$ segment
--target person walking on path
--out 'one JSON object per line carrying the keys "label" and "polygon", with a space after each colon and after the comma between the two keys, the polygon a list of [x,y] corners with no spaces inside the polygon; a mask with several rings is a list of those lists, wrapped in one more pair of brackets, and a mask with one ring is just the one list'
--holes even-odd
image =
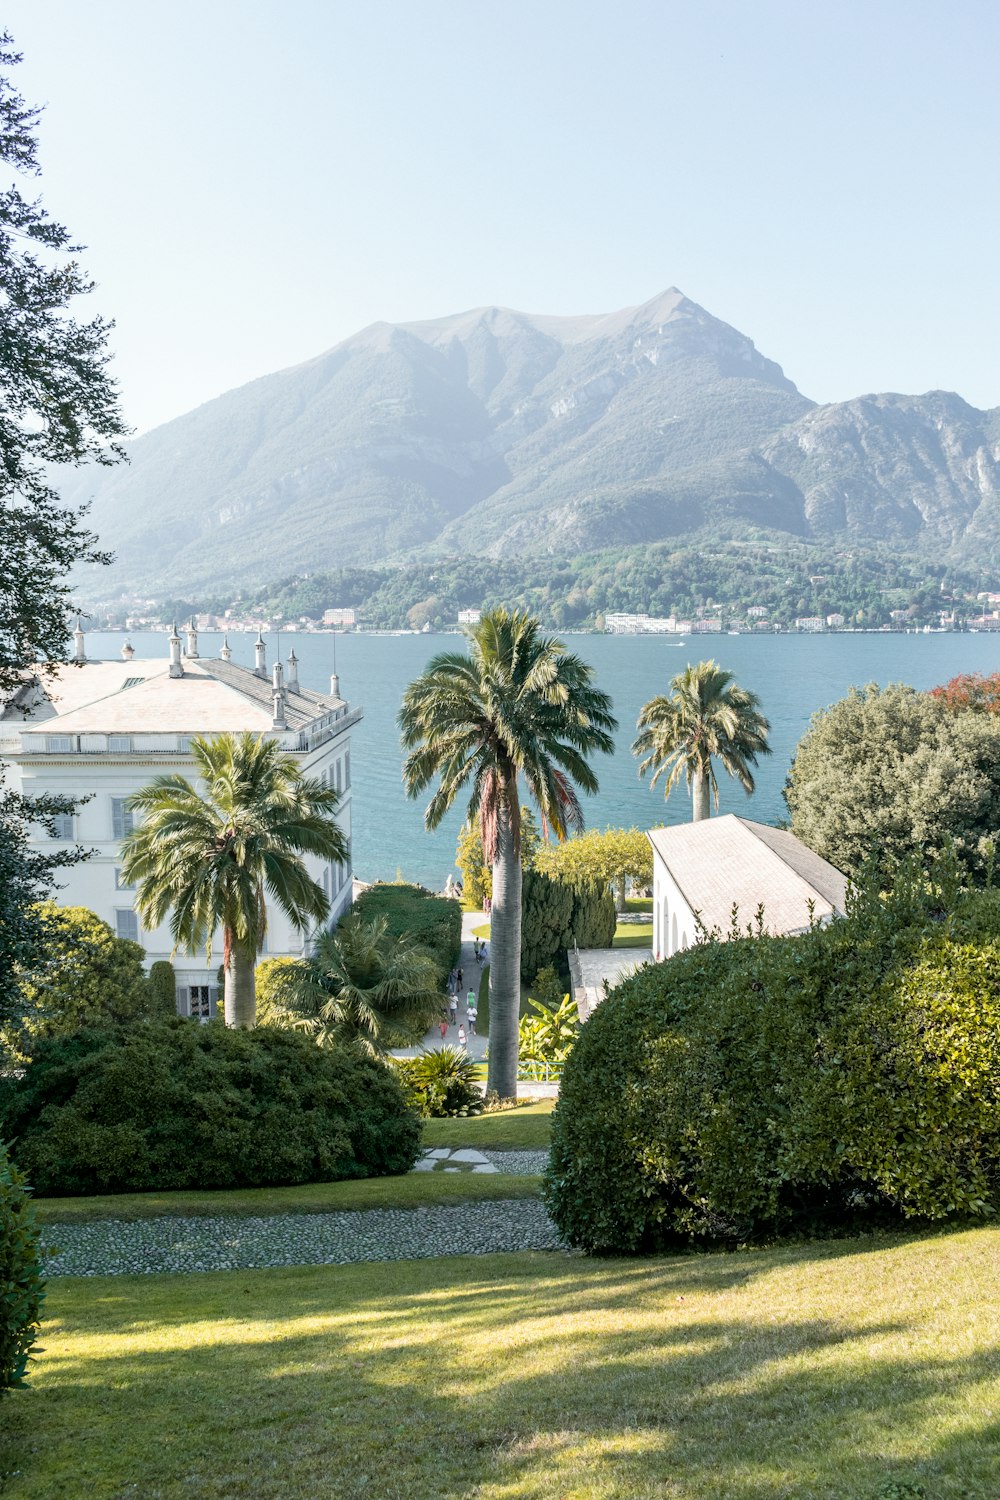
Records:
{"label": "person walking on path", "polygon": [[488,950],[486,942],[484,941],[481,946],[477,955],[478,961],[481,967],[486,965],[488,954]]}
{"label": "person walking on path", "polygon": [[456,982],[454,987],[456,992],[460,991],[462,989],[464,981],[464,976],[463,969],[459,967],[456,973]]}
{"label": "person walking on path", "polygon": [[458,1005],[458,998],[456,993],[452,993],[449,997],[449,1010],[450,1024],[455,1025],[457,1021]]}
{"label": "person walking on path", "polygon": [[438,1026],[442,1042],[446,1040],[448,1028],[448,1022],[444,1019],[442,1019]]}
{"label": "person walking on path", "polygon": [[467,1037],[464,1025],[459,1025],[458,1032],[458,1044],[461,1049],[466,1049],[467,1043]]}
{"label": "person walking on path", "polygon": [[476,1036],[476,1031],[477,1009],[475,1005],[467,1005],[467,1017],[469,1028],[469,1032],[470,1036]]}
{"label": "person walking on path", "polygon": [[466,1002],[466,1008],[467,1010],[476,1008],[476,1003],[477,997],[475,991],[470,988],[467,993]]}

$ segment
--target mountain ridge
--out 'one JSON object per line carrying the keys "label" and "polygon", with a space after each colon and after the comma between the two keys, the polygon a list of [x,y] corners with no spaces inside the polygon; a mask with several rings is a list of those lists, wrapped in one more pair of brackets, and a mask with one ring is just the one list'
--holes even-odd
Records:
{"label": "mountain ridge", "polygon": [[251,582],[276,572],[452,554],[471,548],[499,557],[513,553],[578,553],[745,526],[801,537],[833,538],[1000,555],[1000,409],[982,413],[954,393],[873,394],[819,407],[745,336],[672,287],[643,303],[611,313],[561,317],[490,306],[419,322],[372,324],[307,361],[249,382],[134,440],[130,466],[64,475],[60,489],[68,505],[92,500],[91,524],[118,558],[104,584],[141,593],[191,589],[220,578]]}

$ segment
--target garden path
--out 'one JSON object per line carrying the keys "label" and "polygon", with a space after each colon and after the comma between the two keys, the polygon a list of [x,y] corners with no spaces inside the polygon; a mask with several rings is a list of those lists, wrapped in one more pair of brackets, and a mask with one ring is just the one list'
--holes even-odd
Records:
{"label": "garden path", "polygon": [[446,1037],[442,1039],[437,1022],[429,1029],[419,1046],[393,1050],[392,1055],[398,1057],[414,1057],[424,1050],[437,1050],[443,1045],[458,1046],[458,1025],[464,1025],[467,1033],[467,1053],[474,1061],[481,1061],[487,1053],[488,1038],[469,1035],[465,997],[470,987],[478,994],[482,970],[475,958],[474,929],[489,921],[484,912],[467,912],[463,913],[461,947],[458,965],[463,971],[464,984],[460,992],[457,1024],[448,1026]]}

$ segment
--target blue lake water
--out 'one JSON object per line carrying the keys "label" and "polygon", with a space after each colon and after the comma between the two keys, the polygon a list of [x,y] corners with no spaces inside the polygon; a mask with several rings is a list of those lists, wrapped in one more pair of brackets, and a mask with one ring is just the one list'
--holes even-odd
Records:
{"label": "blue lake water", "polygon": [[[1000,670],[1000,636],[957,634],[928,635],[846,634],[810,636],[707,636],[679,642],[669,637],[566,636],[568,646],[594,667],[598,684],[613,697],[620,725],[615,755],[596,759],[601,791],[584,802],[589,827],[651,825],[684,821],[691,815],[688,800],[680,789],[667,802],[638,778],[636,764],[629,751],[640,706],[655,694],[669,691],[670,678],[690,663],[711,656],[757,694],[772,725],[772,755],[760,763],[755,794],[749,799],[735,783],[720,784],[720,811],[740,813],[766,823],[784,816],[782,789],[795,747],[813,713],[844,695],[852,684],[901,682],[926,689],[961,672]],[[396,715],[402,692],[436,652],[460,648],[459,637],[304,634],[281,634],[282,658],[294,640],[303,685],[326,691],[335,663],[344,696],[364,708],[364,719],[355,731],[352,757],[355,870],[361,879],[404,877],[439,888],[451,870],[462,811],[457,809],[434,835],[422,823],[423,804],[408,800],[403,789]],[[166,634],[131,634],[138,657],[168,656]],[[96,632],[88,636],[88,652],[95,656],[118,656],[123,636]],[[234,660],[252,667],[254,634],[230,634]],[[216,653],[222,636],[202,631],[198,641],[203,655]],[[267,637],[269,666],[275,659],[276,636]]]}

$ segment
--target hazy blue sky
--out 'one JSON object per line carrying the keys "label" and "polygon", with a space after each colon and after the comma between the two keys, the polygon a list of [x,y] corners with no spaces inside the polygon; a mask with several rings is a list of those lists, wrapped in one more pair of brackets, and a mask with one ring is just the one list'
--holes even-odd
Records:
{"label": "hazy blue sky", "polygon": [[25,56],[18,82],[27,99],[48,104],[41,134],[44,202],[89,247],[84,261],[101,286],[93,302],[117,319],[116,364],[130,421],[145,429],[253,377],[312,356],[374,319],[417,319],[493,302],[537,312],[599,312],[643,301],[672,284],[754,339],[810,397],[833,401],[872,390],[956,389],[977,406],[1000,405],[1000,10],[994,0],[727,0],[607,0],[280,0],[6,0],[5,21]]}

